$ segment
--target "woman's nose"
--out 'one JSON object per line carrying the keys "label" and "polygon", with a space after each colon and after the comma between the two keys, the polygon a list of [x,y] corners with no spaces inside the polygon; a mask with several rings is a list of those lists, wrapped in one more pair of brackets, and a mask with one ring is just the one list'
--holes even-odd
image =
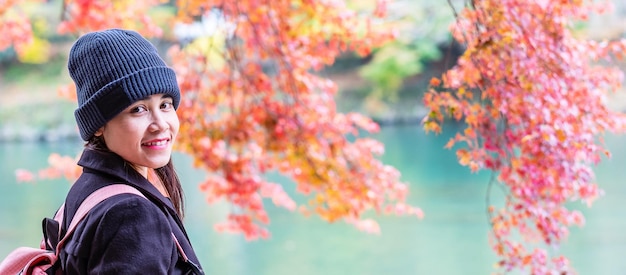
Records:
{"label": "woman's nose", "polygon": [[158,110],[156,111],[151,112],[151,116],[152,120],[150,126],[150,131],[153,132],[168,130],[169,126],[168,122],[166,118],[166,115],[159,110]]}

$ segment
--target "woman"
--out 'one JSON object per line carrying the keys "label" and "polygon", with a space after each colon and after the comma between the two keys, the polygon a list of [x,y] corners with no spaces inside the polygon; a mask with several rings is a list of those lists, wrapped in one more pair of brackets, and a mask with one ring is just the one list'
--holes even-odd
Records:
{"label": "woman", "polygon": [[[111,29],[87,34],[77,40],[70,51],[68,67],[70,74],[76,85],[78,105],[75,115],[82,139],[88,142],[78,163],[83,168],[83,172],[68,193],[65,205],[65,221],[61,228],[62,235],[81,202],[95,190],[111,184],[124,183],[137,189],[150,200],[131,194],[116,195],[96,205],[76,229],[73,235],[63,248],[60,257],[61,267],[65,274],[177,274],[202,273],[198,260],[189,241],[181,219],[183,212],[183,192],[171,160],[172,145],[178,132],[179,122],[176,111],[180,101],[180,94],[174,71],[166,65],[153,45],[134,31]],[[173,233],[189,260],[185,262],[171,234]]]}

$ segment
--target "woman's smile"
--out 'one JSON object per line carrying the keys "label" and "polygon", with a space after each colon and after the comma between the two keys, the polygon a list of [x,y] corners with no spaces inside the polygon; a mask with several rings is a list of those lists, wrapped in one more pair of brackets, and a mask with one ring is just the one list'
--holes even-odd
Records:
{"label": "woman's smile", "polygon": [[168,138],[165,138],[161,139],[156,139],[148,141],[149,142],[142,143],[142,146],[145,146],[151,149],[165,149],[170,143],[170,139]]}

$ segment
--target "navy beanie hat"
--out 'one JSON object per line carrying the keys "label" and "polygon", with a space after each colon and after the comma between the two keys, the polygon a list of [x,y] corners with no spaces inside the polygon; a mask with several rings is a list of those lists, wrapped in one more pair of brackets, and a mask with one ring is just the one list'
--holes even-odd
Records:
{"label": "navy beanie hat", "polygon": [[180,101],[180,93],[175,73],[160,57],[156,49],[151,43],[136,32],[127,30],[114,29],[89,33],[82,36],[75,42],[70,51],[68,65],[69,73],[76,85],[78,107],[74,112],[82,140],[88,141],[96,131],[122,111],[133,103],[154,94],[164,93],[172,97],[175,109],[177,109]]}

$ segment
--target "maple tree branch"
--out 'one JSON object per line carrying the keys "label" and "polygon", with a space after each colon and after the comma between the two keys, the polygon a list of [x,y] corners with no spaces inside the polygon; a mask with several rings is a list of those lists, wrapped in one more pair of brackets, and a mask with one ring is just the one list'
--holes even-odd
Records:
{"label": "maple tree branch", "polygon": [[471,6],[472,9],[475,9],[476,7],[476,1],[478,0],[470,0],[466,2],[469,2],[470,5],[468,6]]}
{"label": "maple tree branch", "polygon": [[458,13],[452,2],[452,0],[447,0],[447,2],[451,9],[456,20],[457,17],[458,19]]}
{"label": "maple tree branch", "polygon": [[487,217],[487,221],[489,225],[493,235],[500,246],[504,243],[503,242],[501,238],[496,232],[494,227],[493,216],[491,205],[491,196],[492,188],[494,184],[495,180],[495,176],[496,172],[491,170],[491,174],[488,183],[485,197],[485,201],[487,210],[486,213]]}
{"label": "maple tree branch", "polygon": [[[277,57],[278,65],[272,63],[276,67],[275,71],[280,72],[280,67],[284,68],[290,80],[288,83],[290,89],[285,90],[286,94],[289,95],[288,102],[292,104],[299,105],[298,92],[295,83],[296,82],[292,66],[286,59],[286,55],[281,45],[287,45],[282,39],[279,28],[274,21],[268,18],[273,34],[276,38],[274,47],[278,52],[277,56],[270,54],[270,56]],[[305,139],[303,138],[295,138],[293,144],[301,153],[307,164],[311,167],[312,175],[314,177],[321,181],[328,181],[322,174],[320,174],[314,161],[305,153],[307,146],[301,142]],[[244,16],[253,30],[256,37],[254,39],[259,42],[261,50],[268,50],[268,47],[262,43],[263,39],[260,35],[257,25],[253,23],[248,15],[243,13],[239,8],[238,4],[235,6],[238,8],[237,13]],[[239,65],[240,58],[234,51],[236,50],[230,50],[233,57],[230,63],[232,68],[230,80],[232,82],[234,70],[242,71]],[[292,113],[294,123],[301,129],[304,127],[302,121],[299,117],[299,113]],[[296,135],[301,136],[302,132],[297,130]],[[269,8],[272,9],[271,2],[268,1]],[[249,78],[245,79],[252,84]],[[275,52],[270,49],[269,53]],[[233,109],[232,104],[230,109]]]}
{"label": "maple tree branch", "polygon": [[[234,99],[233,95],[234,77],[235,71],[240,70],[238,66],[240,62],[240,57],[238,56],[236,47],[229,44],[227,39],[225,46],[226,50],[230,56],[224,59],[228,62],[230,68],[229,72],[227,93],[228,93],[232,96],[229,96],[229,108],[232,116],[235,112]],[[221,161],[221,165],[224,176],[228,180],[227,175],[232,172],[229,166],[226,161]],[[227,148],[230,148],[231,140],[232,139],[231,135],[225,134],[223,138],[225,144]],[[224,152],[225,155],[222,158],[222,160],[228,159],[227,155],[230,151],[226,150]],[[234,30],[235,34],[239,25],[235,23]],[[224,2],[221,3],[224,5]]]}
{"label": "maple tree branch", "polygon": [[[455,40],[454,39],[450,39],[450,41],[447,52],[445,56],[444,63],[444,68],[448,68],[449,67],[449,63],[451,59],[453,45]],[[452,11],[453,15],[455,19],[458,18],[458,13],[452,3],[452,0],[447,0],[448,4],[450,7]]]}
{"label": "maple tree branch", "polygon": [[[287,45],[280,34],[280,29],[273,20],[269,20],[277,39],[274,46],[279,52],[279,60],[287,70],[289,78],[291,79],[290,84],[294,101],[294,104],[298,102],[297,94],[298,92],[297,87],[295,87],[295,78],[293,74],[293,68],[291,63],[287,61],[285,57],[287,56],[284,51],[282,45]],[[268,5],[270,9],[273,9],[271,2],[272,1],[268,1]],[[300,124],[299,118],[295,121]],[[282,20],[280,17],[277,19]],[[297,114],[294,115],[298,118]]]}
{"label": "maple tree branch", "polygon": [[[286,60],[286,55],[282,46],[280,45],[287,45],[280,34],[280,29],[273,20],[270,20],[270,24],[276,36],[277,40],[275,46],[279,53],[279,61],[281,65],[285,67],[289,78],[290,79],[289,84],[291,88],[291,95],[293,99],[293,104],[300,106],[300,101],[298,97],[298,90],[295,84],[296,80],[291,63]],[[325,181],[327,179],[320,174],[317,166],[313,160],[304,152],[304,157],[307,163],[312,169],[314,177],[321,181]],[[298,113],[293,113],[294,121],[299,128],[303,128],[302,121]],[[302,145],[302,138],[297,138],[294,145],[297,147],[301,147],[302,151],[306,151],[306,145]],[[272,1],[268,1],[268,5],[270,9],[273,9],[271,2]],[[299,136],[303,134],[300,132],[295,133]],[[282,20],[281,17],[277,19]]]}
{"label": "maple tree branch", "polygon": [[67,3],[65,0],[63,1],[62,2],[60,18],[60,21],[64,21],[66,19]]}

